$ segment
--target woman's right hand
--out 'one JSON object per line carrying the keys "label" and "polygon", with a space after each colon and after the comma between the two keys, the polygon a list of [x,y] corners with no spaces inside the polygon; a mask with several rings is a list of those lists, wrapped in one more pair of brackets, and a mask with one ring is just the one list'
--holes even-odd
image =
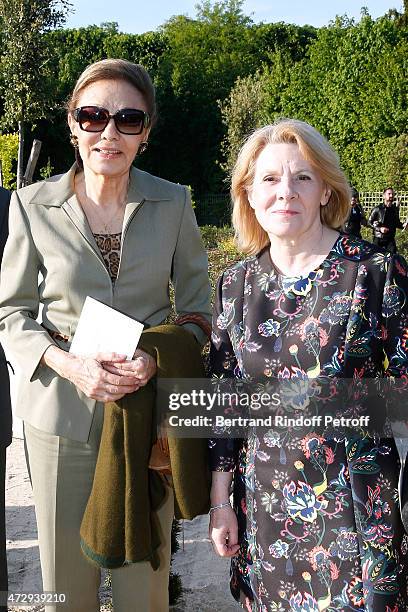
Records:
{"label": "woman's right hand", "polygon": [[239,549],[238,536],[238,525],[236,515],[232,507],[225,507],[214,510],[210,515],[209,536],[218,555],[222,557],[232,557],[236,555]]}
{"label": "woman's right hand", "polygon": [[103,362],[120,363],[126,360],[125,356],[112,353],[100,353],[88,356],[75,356],[62,350],[55,346],[51,346],[45,351],[42,359],[43,363],[55,370],[60,376],[69,380],[88,397],[103,402],[116,401],[129,393],[133,393],[138,387],[133,377],[121,376],[110,373],[103,368]]}

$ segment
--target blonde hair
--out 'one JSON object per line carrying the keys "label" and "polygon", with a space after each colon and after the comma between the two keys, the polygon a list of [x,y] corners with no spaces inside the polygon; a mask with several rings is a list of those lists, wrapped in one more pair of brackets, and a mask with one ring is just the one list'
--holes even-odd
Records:
{"label": "blonde hair", "polygon": [[331,193],[328,203],[320,209],[321,220],[323,225],[335,229],[340,229],[348,216],[350,209],[350,188],[345,175],[341,168],[338,155],[326,139],[313,127],[307,123],[296,119],[281,119],[273,124],[265,126],[254,131],[244,143],[239,153],[232,175],[231,193],[233,205],[232,221],[234,226],[237,244],[241,251],[250,254],[255,254],[269,243],[269,237],[256,218],[255,213],[248,200],[248,192],[252,186],[254,178],[257,159],[262,150],[269,144],[280,144],[284,143],[297,144],[302,155],[317,171]]}
{"label": "blonde hair", "polygon": [[78,106],[78,101],[82,92],[90,85],[101,80],[121,80],[127,82],[138,90],[142,95],[146,104],[150,120],[152,126],[155,122],[157,115],[155,96],[155,89],[149,74],[143,66],[123,59],[104,59],[88,66],[79,77],[75,85],[67,104],[68,113],[72,111]]}

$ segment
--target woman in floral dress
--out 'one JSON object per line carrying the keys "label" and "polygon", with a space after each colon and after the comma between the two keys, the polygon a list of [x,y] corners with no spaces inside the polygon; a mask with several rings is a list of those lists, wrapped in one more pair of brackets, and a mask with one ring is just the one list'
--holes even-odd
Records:
{"label": "woman in floral dress", "polygon": [[[308,124],[294,120],[283,120],[255,131],[241,149],[233,175],[234,224],[242,250],[251,256],[225,271],[219,281],[214,314],[211,359],[213,375],[220,377],[235,377],[254,382],[271,381],[297,381],[374,378],[404,375],[408,362],[408,269],[403,259],[381,251],[369,243],[337,232],[348,215],[349,189],[335,152],[321,135]],[[275,428],[252,431],[245,439],[214,439],[209,443],[213,475],[210,533],[217,554],[231,557],[231,592],[246,610],[267,612],[292,610],[297,612],[357,610],[396,612],[408,611],[408,538],[401,523],[397,491],[400,462],[392,436],[359,435],[358,431],[324,437],[316,428]],[[230,486],[233,478],[234,508],[228,504]]]}

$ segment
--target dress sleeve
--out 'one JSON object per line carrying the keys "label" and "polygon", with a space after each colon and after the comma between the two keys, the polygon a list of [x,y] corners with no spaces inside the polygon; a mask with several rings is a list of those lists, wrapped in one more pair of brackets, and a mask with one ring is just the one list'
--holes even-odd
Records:
{"label": "dress sleeve", "polygon": [[[175,251],[172,264],[172,282],[175,294],[175,305],[178,316],[196,312],[210,322],[211,312],[210,303],[211,291],[208,274],[208,261],[194,213],[188,188],[184,187],[184,207]],[[183,326],[192,331],[200,343],[204,344],[207,338],[202,329],[193,323],[187,323]]]}
{"label": "dress sleeve", "polygon": [[35,378],[42,355],[49,346],[55,344],[43,327],[36,320],[39,310],[38,276],[40,268],[40,263],[36,247],[32,236],[30,222],[17,193],[12,193],[9,215],[9,236],[5,247],[1,270],[0,295],[0,332],[1,340],[5,347],[10,350],[21,367],[22,375],[31,381]]}
{"label": "dress sleeve", "polygon": [[[228,314],[223,308],[222,294],[223,290],[224,274],[218,279],[213,311],[212,329],[210,353],[210,368],[212,376],[220,378],[231,378],[238,374],[238,365],[227,328],[227,322]],[[211,471],[231,472],[235,471],[238,449],[242,444],[242,440],[233,438],[215,438],[209,440],[210,467]]]}
{"label": "dress sleeve", "polygon": [[384,287],[382,310],[383,329],[385,360],[385,375],[388,376],[400,377],[405,374],[408,374],[408,266],[404,258],[398,255],[390,256],[388,263],[386,281]]}
{"label": "dress sleeve", "polygon": [[408,452],[408,417],[406,409],[407,380],[408,368],[408,267],[406,261],[400,255],[395,255],[390,258],[384,290],[382,310],[385,364],[385,376],[400,379],[402,384],[393,387],[392,402],[389,395],[385,402],[390,420],[394,439],[401,463],[401,469],[399,481],[399,505],[402,512],[407,482],[403,475],[405,473],[404,466],[407,462]]}

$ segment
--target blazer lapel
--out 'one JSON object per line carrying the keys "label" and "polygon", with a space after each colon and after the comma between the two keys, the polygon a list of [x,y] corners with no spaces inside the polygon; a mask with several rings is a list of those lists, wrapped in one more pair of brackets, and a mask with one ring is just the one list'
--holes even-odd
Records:
{"label": "blazer lapel", "polygon": [[162,181],[156,179],[147,173],[132,166],[130,172],[130,179],[128,197],[128,201],[125,212],[122,237],[122,244],[128,228],[132,220],[136,214],[142,207],[146,201],[150,204],[151,203],[169,200],[168,193],[161,185]]}
{"label": "blazer lapel", "polygon": [[61,207],[67,215],[73,224],[99,258],[104,264],[103,259],[94,237],[84,212],[75,195],[72,195],[68,200],[62,203]]}
{"label": "blazer lapel", "polygon": [[145,200],[144,198],[139,201],[134,201],[130,200],[126,205],[124,217],[122,229],[122,238],[123,238],[131,221],[136,213],[142,206]]}
{"label": "blazer lapel", "polygon": [[[74,193],[74,178],[77,167],[75,163],[67,173],[38,184],[38,190],[31,200],[33,204],[51,207],[60,207],[100,260],[104,262],[86,217]],[[129,226],[136,214],[147,200],[150,203],[164,201],[169,199],[166,189],[162,185],[163,181],[156,180],[148,174],[132,166],[130,173],[130,178],[128,199],[125,211],[122,229],[122,245]]]}
{"label": "blazer lapel", "polygon": [[75,163],[67,173],[53,177],[49,180],[44,182],[38,183],[38,190],[32,199],[32,204],[48,207],[56,207],[61,209],[67,216],[75,228],[81,235],[105,267],[104,261],[91,230],[86,217],[73,190],[75,173],[78,169]]}

